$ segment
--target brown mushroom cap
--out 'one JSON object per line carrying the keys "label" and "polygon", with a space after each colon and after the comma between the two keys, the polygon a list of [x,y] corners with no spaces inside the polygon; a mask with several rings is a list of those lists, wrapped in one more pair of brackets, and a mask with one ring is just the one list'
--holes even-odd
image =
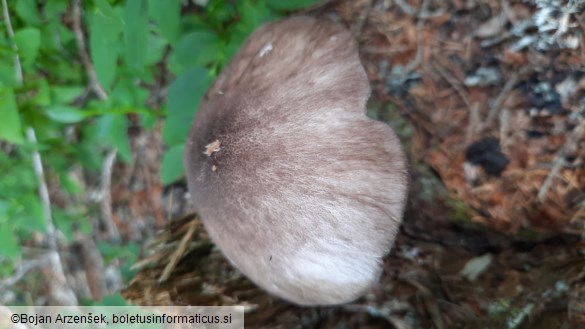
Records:
{"label": "brown mushroom cap", "polygon": [[194,121],[185,152],[185,166],[192,199],[211,237],[230,261],[254,282],[275,295],[299,304],[337,304],[349,302],[361,296],[380,277],[382,257],[388,253],[401,222],[408,185],[406,162],[397,138],[389,126],[366,117],[366,102],[370,92],[368,79],[359,59],[356,43],[348,31],[332,22],[305,17],[295,17],[265,25],[251,35],[205,96]]}

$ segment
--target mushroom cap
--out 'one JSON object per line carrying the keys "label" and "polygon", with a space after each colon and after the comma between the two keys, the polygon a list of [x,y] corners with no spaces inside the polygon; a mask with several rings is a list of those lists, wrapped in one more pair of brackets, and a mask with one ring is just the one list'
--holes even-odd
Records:
{"label": "mushroom cap", "polygon": [[389,252],[401,221],[408,187],[407,166],[399,141],[390,126],[366,117],[366,102],[370,92],[369,81],[359,59],[356,42],[347,30],[333,22],[306,17],[295,17],[264,25],[250,36],[204,97],[195,119],[185,150],[185,168],[193,203],[211,237],[231,262],[256,284],[277,296],[301,305],[347,303],[359,297],[377,280],[381,272],[382,258]]}

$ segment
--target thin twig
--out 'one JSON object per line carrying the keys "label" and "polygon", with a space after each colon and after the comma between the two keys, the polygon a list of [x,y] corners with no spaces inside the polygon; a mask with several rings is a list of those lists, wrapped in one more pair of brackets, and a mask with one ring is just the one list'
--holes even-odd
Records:
{"label": "thin twig", "polygon": [[367,19],[369,16],[375,4],[376,0],[369,0],[365,7],[361,12],[359,17],[358,18],[356,23],[352,27],[352,33],[356,39],[359,39],[359,37]]}
{"label": "thin twig", "polygon": [[72,12],[73,28],[80,57],[89,79],[89,86],[94,93],[102,100],[106,100],[108,96],[103,87],[99,81],[95,70],[86,49],[86,44],[83,31],[81,24],[81,0],[74,0],[73,3]]}
{"label": "thin twig", "polygon": [[116,225],[114,223],[112,216],[111,180],[113,168],[117,153],[117,149],[115,148],[109,151],[103,162],[100,180],[101,209],[103,222],[106,228],[106,231],[109,238],[117,241],[120,239],[120,235]]}
{"label": "thin twig", "polygon": [[356,313],[365,313],[375,318],[379,318],[383,319],[392,325],[396,329],[410,329],[411,327],[403,321],[394,317],[390,315],[385,311],[369,305],[355,304],[350,304],[348,305],[344,305],[343,309],[349,312]]}
{"label": "thin twig", "polygon": [[105,276],[105,270],[104,261],[101,254],[92,238],[89,238],[80,232],[76,232],[75,239],[79,247],[83,266],[88,287],[93,300],[100,300],[107,292],[107,286]]}
{"label": "thin twig", "polygon": [[[41,156],[39,152],[35,150],[32,155],[33,165],[38,184],[38,192],[42,203],[44,216],[47,226],[49,248],[52,250],[58,250],[58,245],[56,235],[56,230],[55,228],[51,210],[51,204],[48,189],[45,179]],[[27,138],[32,145],[37,145],[37,141],[35,132],[33,128],[30,127],[26,129],[26,134]]]}
{"label": "thin twig", "polygon": [[359,50],[363,53],[368,54],[380,54],[390,56],[390,55],[394,55],[398,53],[402,53],[407,51],[410,50],[410,47],[402,46],[390,46],[386,47],[374,46],[367,47],[369,46],[364,46]]}
{"label": "thin twig", "polygon": [[428,8],[429,0],[423,0],[421,5],[419,11],[417,26],[417,51],[414,60],[407,65],[405,69],[405,75],[411,72],[415,69],[421,64],[423,56],[424,50],[424,46],[423,31],[425,22],[425,18],[421,15],[426,12],[427,8]]}
{"label": "thin twig", "polygon": [[159,278],[159,282],[163,282],[167,280],[177,264],[182,257],[189,244],[197,226],[197,221],[193,220],[188,225],[188,229],[181,241],[178,247],[172,255],[170,260],[168,264],[164,268],[163,272]]}
{"label": "thin twig", "polygon": [[508,138],[509,130],[510,132],[509,121],[510,111],[505,108],[501,110],[499,122],[500,122],[500,141],[501,145],[505,145]]}
{"label": "thin twig", "polygon": [[395,0],[394,3],[399,6],[398,7],[407,14],[411,16],[415,16],[417,14],[416,10],[403,0]]}
{"label": "thin twig", "polygon": [[484,127],[489,127],[493,122],[498,115],[504,103],[508,97],[514,87],[518,81],[519,77],[518,73],[513,73],[502,89],[502,90],[494,102],[488,113],[485,123]]}
{"label": "thin twig", "polygon": [[474,102],[470,109],[469,122],[467,129],[465,140],[466,145],[471,143],[473,139],[476,135],[478,128],[479,125],[480,127],[480,106],[479,102]]}
{"label": "thin twig", "polygon": [[[18,85],[23,85],[23,76],[21,63],[20,58],[18,54],[18,48],[16,43],[12,42],[12,47],[15,53],[14,57],[15,73]],[[7,0],[2,0],[3,11],[3,15],[5,22],[9,39],[13,40],[14,36],[14,32],[11,21],[10,15],[8,9]]]}
{"label": "thin twig", "polygon": [[539,201],[543,202],[554,180],[557,176],[560,170],[565,164],[565,159],[567,152],[568,146],[575,145],[579,140],[582,136],[583,132],[585,129],[585,119],[582,118],[578,126],[576,126],[570,135],[568,140],[564,147],[559,150],[554,161],[551,169],[545,181],[541,187],[539,191],[537,196]]}
{"label": "thin twig", "polygon": [[426,19],[435,17],[440,16],[444,14],[444,10],[438,10],[434,12],[427,12],[426,9],[424,11],[420,10],[417,12],[416,10],[403,0],[395,0],[394,3],[400,7],[400,9],[410,16],[412,16],[421,19]]}
{"label": "thin twig", "polygon": [[[65,305],[76,305],[78,302],[76,296],[67,283],[58,246],[57,237],[57,232],[55,228],[51,210],[51,204],[47,184],[45,178],[41,157],[38,150],[34,150],[32,156],[33,166],[38,183],[38,191],[43,208],[43,213],[45,218],[47,229],[47,240],[50,250],[49,257],[52,281],[49,285],[53,291],[59,291],[53,295],[55,301]],[[29,142],[33,145],[38,145],[34,128],[30,127],[26,129],[26,135]]]}
{"label": "thin twig", "polygon": [[29,271],[38,267],[45,266],[47,265],[47,258],[42,258],[40,259],[36,259],[28,261],[22,261],[17,268],[15,273],[11,276],[4,279],[0,281],[0,290],[3,290],[8,287],[12,286],[22,279]]}
{"label": "thin twig", "polygon": [[435,65],[433,65],[433,68],[450,84],[466,105],[468,109],[472,108],[466,92],[464,88],[462,87],[462,83],[460,82],[445,69],[442,66],[439,61],[435,61]]}

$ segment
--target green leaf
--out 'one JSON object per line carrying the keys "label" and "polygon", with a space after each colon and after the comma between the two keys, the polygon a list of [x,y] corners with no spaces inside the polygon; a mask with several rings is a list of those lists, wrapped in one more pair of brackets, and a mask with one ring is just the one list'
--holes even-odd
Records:
{"label": "green leaf", "polygon": [[15,32],[14,37],[14,41],[18,47],[19,55],[21,56],[24,65],[28,65],[32,64],[35,60],[38,54],[41,40],[39,30],[31,27],[32,28],[26,28]]}
{"label": "green leaf", "polygon": [[80,195],[84,190],[82,185],[75,179],[72,176],[65,172],[61,172],[59,177],[60,179],[60,184],[63,188],[68,193],[72,195]]}
{"label": "green leaf", "polygon": [[2,118],[0,121],[0,138],[9,142],[20,144],[24,141],[22,133],[21,122],[13,90],[9,88],[0,88],[0,117]]}
{"label": "green leaf", "polygon": [[230,44],[241,44],[245,38],[246,38],[256,29],[261,25],[277,18],[278,18],[266,5],[264,2],[253,4],[249,1],[244,1],[238,4],[238,12],[241,12],[241,18],[239,22],[229,29]]}
{"label": "green leaf", "polygon": [[[138,112],[142,109],[138,108],[143,104],[145,104],[150,94],[148,91],[142,88],[138,87],[134,81],[135,77],[129,76],[123,76],[116,84],[110,94],[110,98],[112,102],[116,107],[127,108],[121,110],[126,113],[133,112]],[[106,110],[106,112],[112,112],[113,108],[111,108]]]}
{"label": "green leaf", "polygon": [[205,15],[211,22],[214,27],[220,27],[221,29],[222,24],[232,20],[236,13],[236,9],[233,2],[229,1],[227,4],[225,0],[209,0],[205,6]]}
{"label": "green leaf", "polygon": [[0,223],[4,219],[8,212],[10,208],[10,203],[7,201],[0,198]]}
{"label": "green leaf", "polygon": [[171,146],[183,144],[187,138],[188,133],[193,119],[200,102],[205,92],[211,81],[211,77],[207,70],[200,68],[193,68],[180,75],[169,87],[167,104],[168,110],[168,114],[163,132],[163,138],[166,143]]}
{"label": "green leaf", "polygon": [[279,0],[266,0],[269,7],[275,10],[291,11],[305,8],[315,4],[319,2],[319,0],[291,0],[287,1]]}
{"label": "green leaf", "polygon": [[46,113],[48,117],[55,121],[63,123],[76,123],[81,121],[89,115],[82,110],[74,107],[63,105],[56,105],[50,107],[46,109]]}
{"label": "green leaf", "polygon": [[104,296],[101,300],[94,302],[93,303],[94,306],[131,306],[121,295],[120,293],[114,293],[116,294]]}
{"label": "green leaf", "polygon": [[104,88],[109,91],[112,84],[115,78],[117,70],[117,62],[119,53],[119,49],[121,28],[117,19],[100,14],[96,14],[91,17],[90,34],[90,53],[96,72],[98,79]]}
{"label": "green leaf", "polygon": [[[0,172],[10,172],[10,175],[4,175],[0,181],[0,190],[3,196],[13,198],[19,199],[22,194],[28,193],[32,190],[36,190],[38,184],[30,162],[30,155],[27,153],[27,161],[17,158],[13,156],[9,157],[6,153],[0,152]],[[26,148],[22,147],[21,150]]]}
{"label": "green leaf", "polygon": [[177,40],[180,32],[181,12],[181,0],[148,0],[148,9],[150,15],[158,27],[162,36],[164,36],[170,43],[174,44]]}
{"label": "green leaf", "polygon": [[56,227],[63,235],[68,242],[73,241],[74,237],[75,227],[79,222],[78,218],[73,215],[66,212],[58,208],[53,208],[53,217],[54,223]]}
{"label": "green leaf", "polygon": [[124,27],[124,22],[121,16],[122,14],[115,11],[106,0],[95,0],[97,6],[99,11],[88,17],[93,19],[93,17],[98,16],[102,16],[107,24],[100,27],[104,29],[104,35],[114,38],[117,37]]}
{"label": "green leaf", "polygon": [[55,65],[51,66],[45,66],[44,68],[50,71],[53,76],[59,77],[59,80],[63,81],[67,81],[73,83],[83,83],[82,75],[84,71],[80,63],[78,63],[67,61],[63,61],[59,60]]}
{"label": "green leaf", "polygon": [[80,86],[51,86],[51,93],[54,99],[54,102],[58,104],[67,104],[73,102],[77,98],[82,95],[84,91],[84,87]]}
{"label": "green leaf", "polygon": [[240,23],[238,23],[242,29],[241,31],[245,31],[248,35],[254,30],[261,25],[270,21],[277,18],[268,8],[265,3],[261,2],[254,4],[248,1],[244,1],[241,5],[239,9],[242,14]]}
{"label": "green leaf", "polygon": [[94,2],[97,8],[106,16],[112,18],[116,16],[115,12],[107,0],[94,0]]}
{"label": "green leaf", "polygon": [[187,13],[181,17],[182,21],[183,29],[187,31],[191,31],[211,29],[205,18],[204,19],[201,15],[193,14],[189,14]]}
{"label": "green leaf", "polygon": [[15,259],[20,252],[20,247],[13,231],[13,229],[10,225],[6,223],[2,223],[0,226],[0,254],[10,259]]}
{"label": "green leaf", "polygon": [[54,22],[59,21],[60,21],[62,15],[66,13],[68,6],[68,2],[66,1],[47,1],[44,5],[43,9],[43,13],[46,19],[47,19]]}
{"label": "green leaf", "polygon": [[182,36],[173,52],[171,60],[177,63],[182,68],[178,71],[183,71],[185,68],[203,66],[214,61],[220,52],[221,41],[217,35],[210,31],[196,31]]}
{"label": "green leaf", "polygon": [[132,160],[132,155],[127,133],[128,125],[128,120],[126,115],[114,114],[105,114],[98,119],[98,136],[104,141],[117,148],[120,155],[123,160],[129,164]]}
{"label": "green leaf", "polygon": [[51,99],[50,88],[49,84],[46,79],[43,79],[39,81],[38,90],[37,94],[34,97],[33,101],[35,105],[42,106],[47,106],[51,104]]}
{"label": "green leaf", "polygon": [[241,37],[243,38],[232,38],[228,44],[222,49],[222,54],[221,58],[222,60],[221,64],[226,64],[228,60],[232,58],[237,52],[241,46],[245,38],[246,37]]}
{"label": "green leaf", "polygon": [[[122,107],[131,107],[135,105],[134,92],[135,89],[138,89],[130,79],[121,78],[116,84],[112,90],[109,96],[112,103]],[[105,112],[111,112],[110,110]]]}
{"label": "green leaf", "polygon": [[146,111],[139,114],[140,118],[140,125],[146,129],[153,129],[155,126],[157,122],[157,116],[155,112],[151,111]]}
{"label": "green leaf", "polygon": [[93,125],[80,125],[80,134],[85,137],[77,144],[75,151],[75,156],[79,161],[83,168],[98,173],[101,169],[104,156],[102,151],[103,149],[101,144],[103,139],[99,134],[99,128],[97,123]]}
{"label": "green leaf", "polygon": [[17,0],[15,10],[19,18],[23,20],[27,25],[37,26],[41,25],[41,20],[38,9],[38,5],[36,0]]}
{"label": "green leaf", "polygon": [[19,196],[19,200],[17,201],[19,209],[8,222],[13,224],[13,227],[25,232],[46,232],[46,223],[44,216],[43,207],[37,195],[29,192],[28,194]]}
{"label": "green leaf", "polygon": [[18,84],[15,68],[14,67],[12,58],[8,59],[9,58],[0,58],[0,87],[3,85],[10,87],[16,87]]}
{"label": "green leaf", "polygon": [[[47,54],[51,55],[56,54],[62,54],[62,50],[65,48],[69,48],[70,44],[72,47],[75,43],[75,36],[73,32],[69,29],[59,22],[49,22],[40,30],[41,36],[40,35],[41,42],[40,46],[41,52]],[[48,64],[44,62],[44,67]],[[56,59],[60,57],[52,57]],[[70,64],[66,59],[65,61]]]}
{"label": "green leaf", "polygon": [[161,180],[164,185],[172,183],[180,178],[184,175],[183,155],[184,149],[184,144],[180,144],[172,147],[164,153],[162,161],[161,172]]}
{"label": "green leaf", "polygon": [[104,261],[108,264],[116,260],[124,260],[128,263],[132,264],[138,259],[138,255],[140,252],[140,247],[134,243],[131,242],[123,245],[115,245],[110,243],[104,242],[99,242],[97,245],[98,251],[102,254]]}
{"label": "green leaf", "polygon": [[166,39],[158,35],[150,34],[148,41],[148,53],[147,53],[145,65],[149,66],[158,63],[163,57],[167,48],[168,43]]}
{"label": "green leaf", "polygon": [[145,63],[148,50],[148,37],[149,33],[148,24],[148,4],[146,0],[127,0],[125,10],[125,24],[124,28],[125,44],[125,58],[128,66],[138,70],[142,69]]}

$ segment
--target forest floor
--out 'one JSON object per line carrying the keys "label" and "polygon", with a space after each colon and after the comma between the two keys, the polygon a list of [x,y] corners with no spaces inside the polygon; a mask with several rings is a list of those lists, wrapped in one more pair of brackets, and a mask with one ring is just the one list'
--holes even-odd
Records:
{"label": "forest floor", "polygon": [[[157,266],[145,267],[122,295],[138,304],[246,305],[246,326],[252,328],[531,328],[582,328],[585,317],[585,245],[582,241],[585,212],[585,1],[482,1],[464,0],[442,1],[331,1],[312,12],[339,18],[358,38],[363,62],[372,84],[373,94],[369,106],[369,115],[392,125],[401,138],[410,159],[412,182],[408,209],[393,251],[385,260],[385,271],[378,286],[354,304],[335,307],[302,308],[276,299],[256,287],[228,264],[219,251],[210,243],[200,222],[192,215],[174,222],[157,241],[159,250],[149,260]],[[128,203],[133,210],[155,213],[160,221],[166,211],[176,217],[190,209],[183,200],[184,186],[176,185],[164,191],[164,203],[145,202],[152,208],[139,210],[140,200]],[[179,256],[160,246],[177,246],[187,233],[189,245]],[[169,259],[181,259],[170,273],[163,273]],[[160,275],[170,276],[160,285]]]}

